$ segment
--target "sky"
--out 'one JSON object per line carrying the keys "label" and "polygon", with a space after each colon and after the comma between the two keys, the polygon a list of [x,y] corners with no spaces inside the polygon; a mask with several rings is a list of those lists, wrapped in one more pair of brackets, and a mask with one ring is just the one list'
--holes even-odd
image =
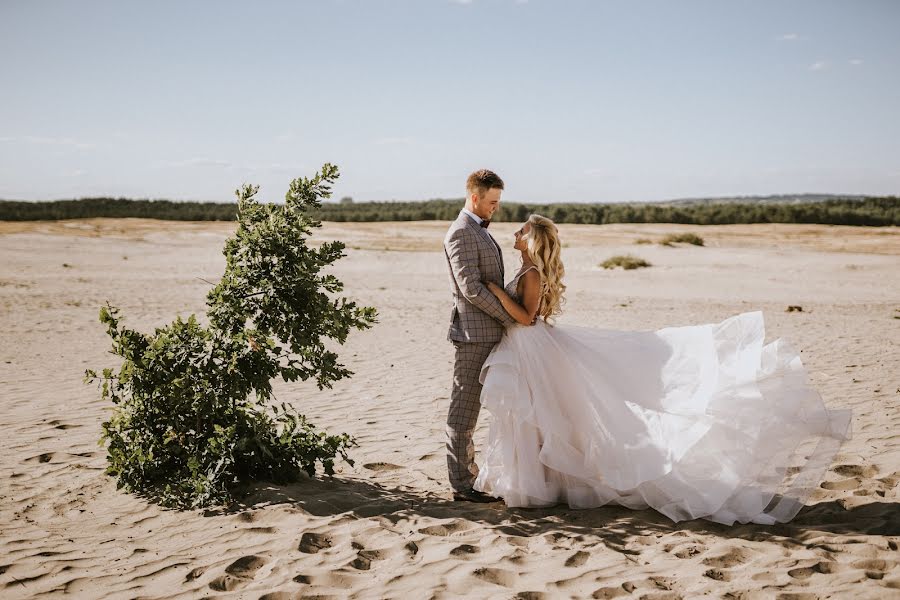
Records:
{"label": "sky", "polygon": [[235,189],[244,183],[260,184],[260,199],[281,201],[292,178],[311,175],[326,161],[342,169],[333,197],[351,196],[356,201],[462,198],[466,176],[477,168],[494,169],[506,182],[503,200],[526,202],[594,202],[649,201],[691,197],[809,193],[900,195],[900,0],[807,1],[385,0],[128,2],[0,0],[0,198],[34,200],[104,196],[233,202]]}

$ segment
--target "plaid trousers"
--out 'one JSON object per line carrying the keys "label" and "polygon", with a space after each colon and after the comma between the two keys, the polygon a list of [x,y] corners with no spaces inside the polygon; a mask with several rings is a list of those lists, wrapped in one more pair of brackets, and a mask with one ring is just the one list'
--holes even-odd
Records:
{"label": "plaid trousers", "polygon": [[447,439],[446,444],[449,481],[452,488],[459,491],[471,488],[478,474],[478,468],[474,460],[474,451],[473,436],[481,406],[480,395],[482,388],[479,378],[482,367],[486,359],[496,344],[480,342],[454,342],[455,354],[453,381],[446,429]]}

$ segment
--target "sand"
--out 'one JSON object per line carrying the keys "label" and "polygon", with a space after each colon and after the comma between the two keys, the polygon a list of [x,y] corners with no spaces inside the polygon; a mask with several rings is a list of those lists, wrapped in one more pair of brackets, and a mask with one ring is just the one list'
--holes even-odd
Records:
{"label": "sand", "polygon": [[[379,322],[372,330],[352,333],[340,356],[356,375],[321,393],[311,385],[278,383],[277,397],[298,407],[318,425],[357,436],[356,467],[341,464],[334,480],[315,479],[288,486],[261,485],[237,507],[192,511],[165,510],[119,490],[105,472],[105,450],[96,443],[108,409],[95,387],[82,384],[83,369],[116,365],[97,313],[106,300],[120,307],[126,324],[145,330],[204,309],[205,293],[225,268],[220,248],[235,224],[93,219],[52,223],[0,223],[0,597],[166,598],[620,598],[900,598],[900,229],[774,225],[696,227],[673,225],[562,226],[569,290],[563,322],[626,329],[713,322],[747,310],[763,310],[768,341],[783,336],[800,349],[811,378],[829,407],[854,409],[853,438],[844,445],[810,504],[790,524],[722,526],[701,520],[674,524],[655,512],[610,507],[581,511],[566,508],[520,509],[452,502],[446,480],[443,431],[450,386],[453,347],[445,340],[450,304],[448,276],[440,245],[447,223],[326,224],[318,237],[345,240],[349,254],[332,269],[346,284],[347,294],[379,309]],[[680,231],[699,232],[707,247],[636,245],[634,241]],[[603,258],[629,252],[651,261],[651,268],[625,272],[598,268]],[[490,230],[509,249],[515,224],[497,223]],[[477,448],[485,441],[490,416],[484,411],[476,435]],[[507,273],[513,273],[518,259],[507,251]]]}

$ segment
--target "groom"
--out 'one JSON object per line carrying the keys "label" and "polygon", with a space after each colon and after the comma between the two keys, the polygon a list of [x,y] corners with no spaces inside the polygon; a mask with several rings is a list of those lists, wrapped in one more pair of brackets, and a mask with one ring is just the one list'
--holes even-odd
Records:
{"label": "groom", "polygon": [[444,247],[450,271],[451,287],[454,302],[448,338],[455,345],[455,356],[453,382],[446,428],[448,472],[454,500],[478,502],[499,501],[472,488],[479,469],[474,461],[474,447],[472,439],[480,408],[480,372],[487,356],[503,335],[505,325],[514,321],[484,284],[490,281],[503,288],[504,282],[503,256],[499,246],[487,230],[491,218],[500,205],[500,197],[505,184],[493,171],[483,169],[470,174],[466,184],[466,204],[444,238]]}

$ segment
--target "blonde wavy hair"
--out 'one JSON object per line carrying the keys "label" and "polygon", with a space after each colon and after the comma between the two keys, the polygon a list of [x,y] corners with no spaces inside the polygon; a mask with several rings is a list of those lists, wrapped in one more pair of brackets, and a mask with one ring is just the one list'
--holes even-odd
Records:
{"label": "blonde wavy hair", "polygon": [[565,270],[560,256],[561,246],[557,227],[551,219],[537,214],[530,214],[526,222],[531,226],[528,234],[523,235],[526,245],[528,255],[537,268],[541,279],[541,299],[539,314],[546,321],[556,315],[560,314],[562,305],[565,301],[563,296],[566,286],[561,282],[565,274]]}

